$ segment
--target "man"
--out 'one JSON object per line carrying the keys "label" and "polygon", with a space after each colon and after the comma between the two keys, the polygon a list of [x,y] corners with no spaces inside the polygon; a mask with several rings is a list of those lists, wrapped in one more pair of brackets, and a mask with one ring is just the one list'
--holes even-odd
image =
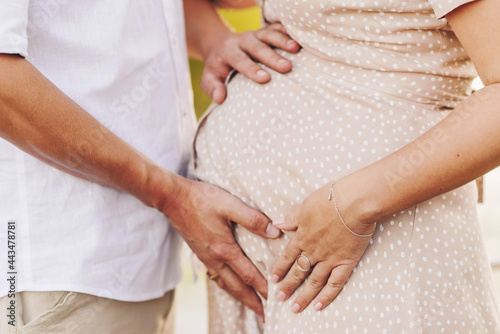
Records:
{"label": "man", "polygon": [[[0,0],[0,137],[0,234],[3,257],[0,268],[7,278],[1,280],[0,303],[2,314],[0,332],[37,333],[163,333],[173,298],[173,290],[180,277],[178,253],[180,241],[175,227],[221,285],[263,317],[258,292],[265,297],[268,284],[234,242],[230,223],[235,222],[261,235],[273,238],[280,235],[266,217],[218,188],[180,177],[185,174],[194,129],[181,3],[171,0],[116,0],[112,1],[22,0]],[[204,7],[211,11],[203,21],[211,23],[210,30],[195,22],[196,36],[189,47],[207,60],[207,71],[204,86],[217,101],[222,101],[225,93],[222,83],[230,68],[237,68],[261,83],[270,80],[249,58],[266,58],[266,64],[279,71],[288,71],[292,64],[284,62],[256,37],[272,45],[285,45],[288,38],[275,27],[253,35],[236,36],[227,32],[209,3],[197,0],[202,8],[188,4],[187,18],[193,18]],[[204,29],[212,34],[204,40],[198,37]],[[257,46],[256,52],[245,49],[245,45]]]}

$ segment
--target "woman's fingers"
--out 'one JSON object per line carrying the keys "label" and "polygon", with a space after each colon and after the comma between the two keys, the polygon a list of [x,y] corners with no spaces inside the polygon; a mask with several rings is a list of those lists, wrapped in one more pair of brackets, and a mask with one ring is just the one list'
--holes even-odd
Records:
{"label": "woman's fingers", "polygon": [[341,265],[336,267],[331,271],[330,275],[326,284],[312,304],[314,309],[318,311],[323,309],[331,303],[337,296],[343,288],[346,282],[355,266],[356,265]]}
{"label": "woman's fingers", "polygon": [[[305,254],[298,257],[279,286],[279,290],[276,295],[276,299],[279,301],[285,301],[303,282],[311,271],[313,264]],[[291,307],[293,312],[298,312],[300,309],[295,304]]]}
{"label": "woman's fingers", "polygon": [[297,297],[294,302],[292,306],[292,312],[296,313],[300,312],[306,308],[310,303],[320,292],[324,288],[327,281],[331,272],[331,266],[323,262],[319,262],[314,268],[312,272],[306,281],[303,289]]}
{"label": "woman's fingers", "polygon": [[297,230],[298,226],[298,220],[295,214],[293,212],[285,217],[279,217],[272,222],[274,226],[275,227],[281,230],[288,231],[293,231]]}
{"label": "woman's fingers", "polygon": [[285,249],[276,262],[273,268],[271,278],[271,282],[277,283],[284,277],[289,270],[291,266],[295,263],[296,259],[302,252],[295,238],[293,238],[288,244]]}

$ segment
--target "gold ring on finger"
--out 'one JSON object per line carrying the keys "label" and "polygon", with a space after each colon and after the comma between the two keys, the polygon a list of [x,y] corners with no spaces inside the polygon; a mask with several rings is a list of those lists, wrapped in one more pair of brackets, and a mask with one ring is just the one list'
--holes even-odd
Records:
{"label": "gold ring on finger", "polygon": [[207,276],[210,280],[215,281],[219,276],[220,275],[216,273],[214,274],[210,274],[207,270]]}

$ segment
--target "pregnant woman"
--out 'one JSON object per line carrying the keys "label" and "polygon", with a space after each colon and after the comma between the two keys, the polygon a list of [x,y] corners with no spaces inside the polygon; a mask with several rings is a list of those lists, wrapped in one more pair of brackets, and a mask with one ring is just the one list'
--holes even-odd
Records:
{"label": "pregnant woman", "polygon": [[[499,316],[490,269],[476,212],[477,191],[473,179],[500,165],[500,22],[500,6],[497,0],[299,0],[266,0],[260,3],[265,23],[281,22],[302,48],[297,54],[278,52],[293,62],[294,70],[286,75],[265,68],[273,77],[267,85],[259,85],[239,74],[234,75],[227,84],[227,101],[211,108],[200,124],[195,145],[195,176],[225,189],[266,214],[285,233],[277,240],[267,240],[236,226],[235,236],[242,249],[269,281],[269,297],[264,303],[266,323],[259,323],[254,314],[219,288],[216,281],[209,283],[211,333],[499,333]],[[471,82],[476,74],[473,64],[487,87],[471,95]]]}

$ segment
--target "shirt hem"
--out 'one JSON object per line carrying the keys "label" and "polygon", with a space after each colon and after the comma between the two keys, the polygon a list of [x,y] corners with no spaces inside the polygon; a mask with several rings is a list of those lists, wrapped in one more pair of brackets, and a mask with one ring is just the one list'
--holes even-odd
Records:
{"label": "shirt hem", "polygon": [[[163,288],[147,293],[134,293],[128,294],[120,292],[113,293],[108,288],[104,288],[89,287],[84,285],[66,284],[56,284],[38,285],[35,287],[24,287],[16,291],[16,293],[27,291],[45,292],[54,291],[69,291],[97,296],[103,298],[107,298],[119,301],[130,302],[142,302],[160,298],[170,291],[175,289],[180,281],[180,277],[167,284]],[[9,291],[1,291],[0,298],[6,297]]]}

